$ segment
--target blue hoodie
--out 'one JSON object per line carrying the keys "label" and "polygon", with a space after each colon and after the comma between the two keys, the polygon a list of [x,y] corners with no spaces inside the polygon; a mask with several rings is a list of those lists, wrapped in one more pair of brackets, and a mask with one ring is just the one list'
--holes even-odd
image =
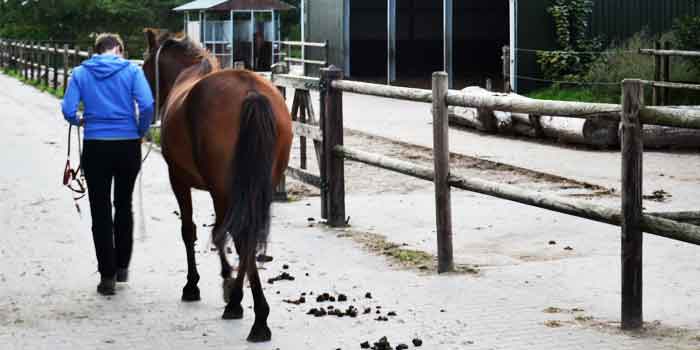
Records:
{"label": "blue hoodie", "polygon": [[[62,110],[65,120],[76,126],[79,122],[76,114],[80,101],[84,103],[84,139],[103,140],[120,140],[139,139],[146,134],[150,126],[153,115],[154,102],[150,88],[141,69],[128,61],[111,54],[105,54],[92,57],[73,70],[62,104]],[[135,101],[138,105],[139,114],[137,119]]]}

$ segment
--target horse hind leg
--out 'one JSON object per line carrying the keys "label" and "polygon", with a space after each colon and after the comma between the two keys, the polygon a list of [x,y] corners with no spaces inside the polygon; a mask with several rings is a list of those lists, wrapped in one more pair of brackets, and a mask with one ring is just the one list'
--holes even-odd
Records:
{"label": "horse hind leg", "polygon": [[[243,297],[243,285],[247,270],[250,263],[249,259],[241,257],[236,279],[231,282],[224,280],[224,296],[229,296],[222,318],[225,319],[242,319],[244,311],[241,304]],[[238,243],[236,243],[237,247],[238,249]]]}
{"label": "horse hind leg", "polygon": [[171,185],[176,197],[181,213],[181,219],[182,223],[181,230],[182,238],[185,246],[188,266],[187,282],[182,291],[182,301],[190,302],[201,300],[200,291],[197,285],[199,281],[200,277],[197,270],[194,247],[197,238],[196,233],[196,227],[192,219],[192,209],[191,188],[181,184],[171,176]]}
{"label": "horse hind leg", "polygon": [[247,339],[250,342],[263,342],[271,340],[271,332],[267,323],[267,319],[269,315],[270,309],[265,297],[255,261],[255,251],[254,247],[248,255],[248,263],[247,270],[248,274],[254,301],[255,320]]}

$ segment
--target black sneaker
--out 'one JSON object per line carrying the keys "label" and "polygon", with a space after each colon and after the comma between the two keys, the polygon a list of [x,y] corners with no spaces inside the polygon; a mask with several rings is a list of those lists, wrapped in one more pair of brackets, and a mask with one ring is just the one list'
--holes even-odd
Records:
{"label": "black sneaker", "polygon": [[97,291],[99,294],[107,296],[116,294],[115,293],[115,282],[114,278],[110,278],[102,277],[100,282],[97,287]]}
{"label": "black sneaker", "polygon": [[117,269],[116,278],[116,282],[118,282],[123,283],[128,281],[128,279],[129,273],[128,268],[119,268]]}

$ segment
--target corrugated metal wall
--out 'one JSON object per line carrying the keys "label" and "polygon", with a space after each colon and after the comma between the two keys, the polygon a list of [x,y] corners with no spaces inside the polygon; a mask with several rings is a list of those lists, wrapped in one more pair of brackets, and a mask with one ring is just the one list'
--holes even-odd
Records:
{"label": "corrugated metal wall", "polygon": [[[329,45],[328,49],[329,61],[332,64],[342,68],[344,63],[343,8],[343,0],[309,0],[307,3],[307,13],[306,40],[312,42],[323,42],[327,40]],[[319,76],[318,68],[310,65],[307,69],[308,74],[314,76]],[[322,60],[324,58],[313,54],[319,52],[310,49],[308,53],[310,57],[306,58]]]}
{"label": "corrugated metal wall", "polygon": [[[651,34],[658,34],[670,30],[675,19],[687,15],[700,16],[700,0],[594,0],[595,7],[591,22],[591,30],[593,35],[600,36],[607,42],[624,40],[645,29]],[[556,49],[553,25],[553,21],[545,9],[550,5],[550,0],[518,0],[518,22],[517,45],[519,49],[542,50]],[[542,74],[536,61],[536,55],[531,52],[519,52],[517,74],[521,76],[542,78]],[[547,84],[519,78],[518,83],[519,91],[523,92],[542,87]]]}
{"label": "corrugated metal wall", "polygon": [[627,38],[644,29],[654,34],[661,33],[669,30],[672,26],[674,19],[687,15],[700,16],[700,1],[696,0],[595,0],[595,6],[592,21],[592,28],[593,34],[601,36],[608,40],[617,40]]}

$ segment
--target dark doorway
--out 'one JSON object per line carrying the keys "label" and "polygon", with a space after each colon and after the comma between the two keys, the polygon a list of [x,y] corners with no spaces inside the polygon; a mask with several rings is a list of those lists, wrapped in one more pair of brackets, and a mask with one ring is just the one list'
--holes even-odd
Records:
{"label": "dark doorway", "polygon": [[[454,0],[453,35],[453,52],[454,88],[460,89],[472,85],[484,86],[487,78],[491,79],[494,87],[502,87],[502,47],[509,44],[509,0],[471,1]],[[438,0],[434,1],[416,0],[396,0],[397,7],[396,38],[396,80],[393,84],[403,86],[430,88],[430,79],[433,72],[443,70],[443,2]],[[388,49],[387,28],[387,1],[367,0],[351,0],[350,5],[350,74],[353,79],[382,83],[387,82],[387,53]]]}
{"label": "dark doorway", "polygon": [[353,79],[382,82],[386,83],[387,63],[387,1],[367,0],[351,0],[350,5],[350,74]]}

